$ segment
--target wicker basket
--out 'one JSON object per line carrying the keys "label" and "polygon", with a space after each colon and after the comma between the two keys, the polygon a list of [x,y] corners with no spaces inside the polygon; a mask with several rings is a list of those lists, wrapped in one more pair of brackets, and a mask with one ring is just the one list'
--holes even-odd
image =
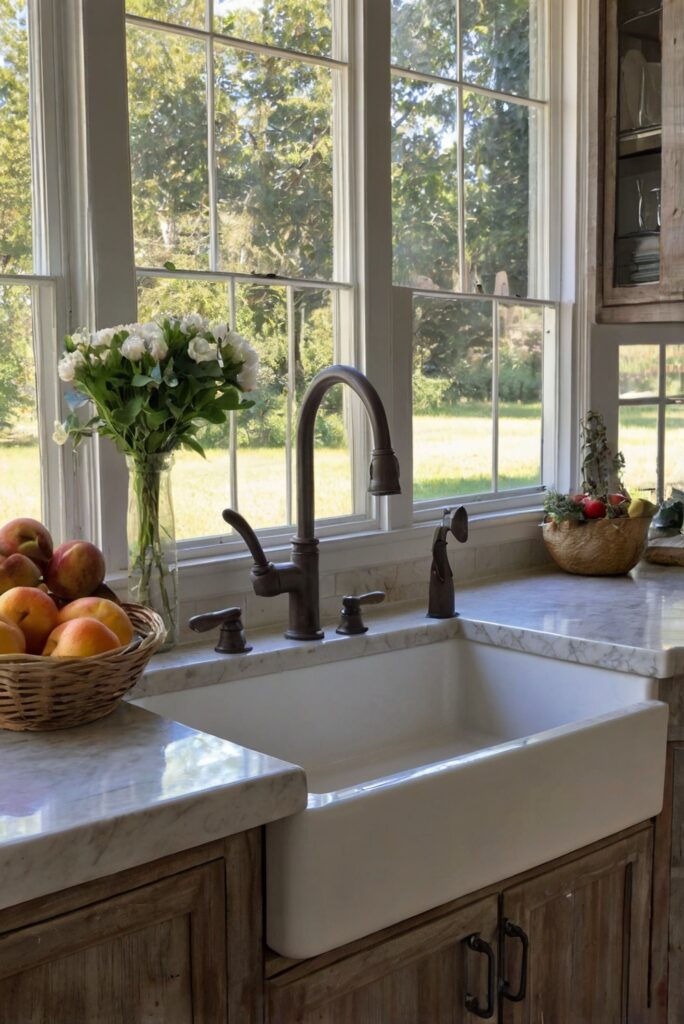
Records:
{"label": "wicker basket", "polygon": [[645,549],[651,517],[625,518],[603,518],[584,522],[566,521],[560,523],[550,522],[543,524],[543,535],[548,551],[560,568],[569,573],[596,576],[625,574],[637,564]]}
{"label": "wicker basket", "polygon": [[125,693],[136,684],[150,658],[163,644],[166,634],[162,619],[157,613],[140,605],[123,604],[137,635],[128,646],[87,658],[55,658],[32,655],[0,655],[0,728],[15,731],[48,731],[71,727],[94,721],[112,712]]}

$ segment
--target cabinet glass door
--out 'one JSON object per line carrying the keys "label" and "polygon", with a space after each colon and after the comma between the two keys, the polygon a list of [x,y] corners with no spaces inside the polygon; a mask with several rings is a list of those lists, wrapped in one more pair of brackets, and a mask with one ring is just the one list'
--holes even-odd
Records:
{"label": "cabinet glass door", "polygon": [[614,286],[627,287],[657,282],[660,276],[661,172],[662,160],[661,87],[662,52],[662,5],[646,0],[620,0],[617,5],[618,79],[615,236],[614,265]]}

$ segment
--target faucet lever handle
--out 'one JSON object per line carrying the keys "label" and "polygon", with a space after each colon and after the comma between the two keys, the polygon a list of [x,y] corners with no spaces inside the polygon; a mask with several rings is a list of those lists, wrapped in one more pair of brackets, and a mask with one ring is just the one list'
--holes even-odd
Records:
{"label": "faucet lever handle", "polygon": [[361,606],[365,604],[379,604],[385,599],[385,593],[381,591],[372,591],[359,596],[351,595],[343,597],[339,624],[335,632],[341,635],[358,635],[366,632],[368,628],[364,625],[361,615]]}
{"label": "faucet lever handle", "polygon": [[214,650],[218,653],[245,653],[251,651],[252,647],[247,645],[241,617],[241,607],[234,607],[194,616],[188,622],[191,629],[198,632],[205,632],[220,624],[219,640]]}

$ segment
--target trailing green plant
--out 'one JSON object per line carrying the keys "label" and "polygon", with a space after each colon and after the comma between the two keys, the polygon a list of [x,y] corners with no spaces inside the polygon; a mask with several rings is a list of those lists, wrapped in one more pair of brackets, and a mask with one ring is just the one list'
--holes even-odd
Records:
{"label": "trailing green plant", "polygon": [[544,504],[544,510],[548,518],[557,523],[570,520],[577,521],[585,521],[585,517],[582,504],[575,501],[573,497],[552,490],[546,493]]}

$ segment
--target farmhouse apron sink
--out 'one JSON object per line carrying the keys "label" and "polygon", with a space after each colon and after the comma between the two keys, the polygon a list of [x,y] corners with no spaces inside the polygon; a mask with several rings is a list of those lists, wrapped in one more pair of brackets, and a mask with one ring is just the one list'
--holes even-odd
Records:
{"label": "farmhouse apron sink", "polygon": [[647,679],[454,639],[428,645],[139,700],[140,705],[191,726],[303,766],[307,774],[309,794],[307,810],[266,827],[267,941],[274,950],[290,958],[310,957],[579,848],[658,813],[662,802],[667,722],[667,706],[652,699],[654,685]]}

